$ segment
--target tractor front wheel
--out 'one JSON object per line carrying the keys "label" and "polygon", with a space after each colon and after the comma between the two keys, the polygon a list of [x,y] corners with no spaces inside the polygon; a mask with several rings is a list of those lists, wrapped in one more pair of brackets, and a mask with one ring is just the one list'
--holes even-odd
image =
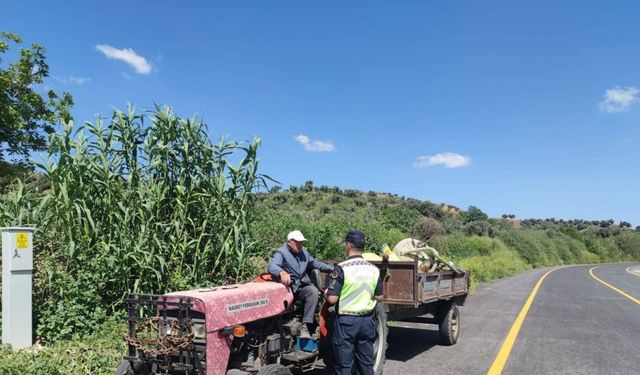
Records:
{"label": "tractor front wheel", "polygon": [[117,367],[115,373],[115,375],[133,375],[135,374],[130,362],[130,361],[126,360],[122,360],[118,366]]}
{"label": "tractor front wheel", "polygon": [[262,368],[258,373],[258,375],[290,375],[292,374],[289,368],[286,367],[280,364],[269,364]]}

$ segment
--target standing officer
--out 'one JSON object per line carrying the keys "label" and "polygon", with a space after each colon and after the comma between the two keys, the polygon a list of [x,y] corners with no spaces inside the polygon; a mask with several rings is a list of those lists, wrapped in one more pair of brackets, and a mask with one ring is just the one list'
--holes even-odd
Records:
{"label": "standing officer", "polygon": [[331,280],[326,293],[326,299],[328,303],[333,305],[337,303],[335,320],[332,332],[332,341],[334,360],[334,375],[352,375],[351,370],[355,363],[356,373],[362,375],[373,375],[373,345],[377,336],[374,312],[377,301],[382,299],[383,291],[382,282],[379,269],[361,257],[365,242],[365,237],[363,232],[355,230],[347,233],[345,241],[345,248],[348,259],[337,266],[331,274]]}

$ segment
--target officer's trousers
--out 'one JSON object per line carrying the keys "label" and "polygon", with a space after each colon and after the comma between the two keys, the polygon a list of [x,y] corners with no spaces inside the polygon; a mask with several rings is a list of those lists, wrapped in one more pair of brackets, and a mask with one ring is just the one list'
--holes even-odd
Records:
{"label": "officer's trousers", "polygon": [[365,375],[373,375],[373,347],[377,334],[375,327],[374,314],[364,316],[336,315],[332,337],[332,341],[334,360],[334,374],[339,375],[352,375],[352,367],[356,370],[354,374]]}

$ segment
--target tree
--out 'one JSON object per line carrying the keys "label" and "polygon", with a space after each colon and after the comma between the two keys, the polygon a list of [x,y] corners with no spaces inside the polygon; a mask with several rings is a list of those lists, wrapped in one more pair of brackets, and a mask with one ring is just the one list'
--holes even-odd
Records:
{"label": "tree", "polygon": [[437,219],[441,219],[444,215],[444,213],[440,206],[428,201],[424,201],[419,203],[416,208],[423,216],[430,217]]}
{"label": "tree", "polygon": [[0,161],[4,161],[7,157],[12,156],[21,164],[30,165],[28,158],[30,152],[46,150],[47,144],[47,136],[54,131],[53,124],[57,121],[71,121],[70,109],[73,104],[72,96],[64,91],[61,96],[52,90],[48,90],[44,96],[38,93],[37,86],[43,83],[44,79],[49,76],[49,68],[46,62],[45,49],[42,45],[32,44],[30,48],[21,48],[19,57],[16,62],[4,67],[2,56],[9,48],[11,42],[18,44],[23,40],[15,33],[1,32],[0,37]]}
{"label": "tree", "polygon": [[433,238],[439,236],[444,236],[446,233],[441,223],[434,219],[429,217],[421,217],[415,224],[413,230],[414,236],[423,241],[428,242]]}
{"label": "tree", "polygon": [[493,226],[487,221],[472,221],[467,224],[464,229],[466,235],[470,235],[485,236],[493,237],[495,233]]}
{"label": "tree", "polygon": [[309,180],[305,182],[305,183],[301,188],[302,191],[308,192],[312,192],[314,188],[313,185],[313,181]]}
{"label": "tree", "polygon": [[488,219],[488,215],[478,208],[474,206],[469,206],[466,212],[463,217],[464,218],[464,222],[467,223],[475,221],[481,221],[486,220]]}
{"label": "tree", "polygon": [[357,190],[353,189],[347,189],[344,191],[344,195],[348,197],[354,198],[358,196],[361,193]]}

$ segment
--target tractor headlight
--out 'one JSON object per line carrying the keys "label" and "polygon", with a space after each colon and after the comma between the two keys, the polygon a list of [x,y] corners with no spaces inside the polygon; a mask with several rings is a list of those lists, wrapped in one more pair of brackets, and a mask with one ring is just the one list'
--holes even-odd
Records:
{"label": "tractor headlight", "polygon": [[194,334],[196,339],[204,339],[206,336],[206,331],[205,324],[203,323],[193,323],[191,327],[191,329]]}
{"label": "tractor headlight", "polygon": [[[181,335],[180,333],[182,330],[183,334],[186,334],[185,329],[181,330],[176,320],[166,321],[167,322],[160,323],[159,330],[165,336],[177,337]],[[204,322],[192,322],[190,329],[196,339],[202,339],[206,338],[206,328]]]}
{"label": "tractor headlight", "polygon": [[172,324],[166,323],[164,325],[164,332],[166,336],[177,336],[178,334],[178,330],[176,326]]}

